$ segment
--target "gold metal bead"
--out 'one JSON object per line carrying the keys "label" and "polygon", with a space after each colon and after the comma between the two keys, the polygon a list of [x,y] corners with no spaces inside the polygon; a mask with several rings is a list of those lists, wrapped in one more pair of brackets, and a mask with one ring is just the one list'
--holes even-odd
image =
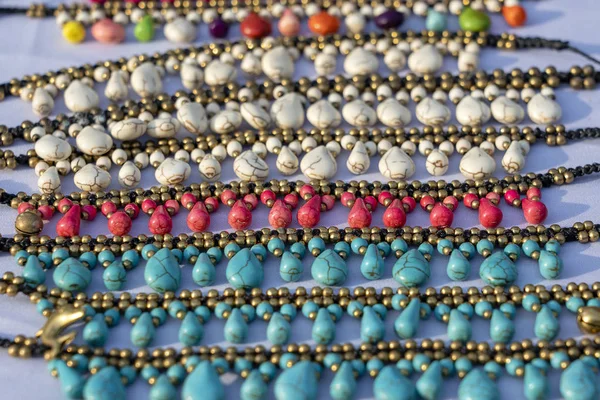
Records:
{"label": "gold metal bead", "polygon": [[579,308],[577,316],[577,323],[581,331],[585,333],[591,334],[595,334],[600,333],[600,307],[594,306],[585,306],[580,308]]}

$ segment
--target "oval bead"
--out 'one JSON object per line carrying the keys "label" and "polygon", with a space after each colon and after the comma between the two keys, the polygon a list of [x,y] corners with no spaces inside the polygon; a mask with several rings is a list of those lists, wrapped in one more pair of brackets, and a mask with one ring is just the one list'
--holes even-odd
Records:
{"label": "oval bead", "polygon": [[147,284],[154,290],[160,293],[164,293],[166,291],[174,291],[179,288],[181,280],[181,272],[178,261],[170,250],[165,247],[157,252],[147,261],[144,273],[144,277]]}

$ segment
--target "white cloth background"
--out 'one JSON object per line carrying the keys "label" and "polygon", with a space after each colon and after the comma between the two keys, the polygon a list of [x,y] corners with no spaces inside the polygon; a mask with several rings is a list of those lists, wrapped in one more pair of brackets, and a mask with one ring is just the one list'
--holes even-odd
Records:
{"label": "white cloth background", "polygon": [[[32,20],[16,16],[2,18],[0,28],[0,81],[75,65],[143,53],[149,54],[175,47],[159,32],[156,40],[146,44],[136,43],[130,25],[127,29],[127,44],[109,47],[90,40],[76,47],[64,41],[53,19]],[[530,16],[527,26],[513,31],[518,34],[568,40],[583,50],[600,56],[600,45],[597,38],[598,3],[594,0],[571,2],[549,0],[524,3]],[[0,385],[3,399],[63,399],[58,381],[50,376],[43,360],[18,360],[9,358],[4,350],[0,355]],[[600,213],[597,207],[598,180],[586,179],[567,186],[544,190],[543,197],[550,210],[546,223],[569,226],[577,221],[592,220],[597,222]],[[567,244],[561,252],[566,267],[560,280],[552,282],[542,280],[533,261],[524,259],[518,262],[519,276],[517,283],[565,284],[572,281],[591,283],[600,278],[597,268],[600,244]],[[493,49],[483,49],[481,66],[484,70],[554,66],[563,71],[574,64],[585,65],[586,60],[570,52],[557,53],[550,50],[503,52]],[[598,161],[599,141],[589,140],[551,149],[542,144],[534,145],[526,163],[525,171],[541,172],[560,165],[573,166]],[[19,334],[33,335],[44,322],[24,295],[14,298],[0,297],[0,337],[10,337]],[[563,122],[569,128],[599,126],[600,115],[592,113],[600,98],[596,91],[578,92],[561,88],[556,96],[563,109]],[[21,169],[15,171],[1,171],[0,186],[10,192],[24,191],[30,193],[38,191],[33,170]],[[0,123],[15,126],[25,119],[35,120],[30,104],[12,98],[0,104]],[[358,272],[359,257],[351,256],[349,263],[351,270],[346,286],[397,287],[390,273],[394,260],[392,256],[386,262],[386,279],[368,283]],[[338,325],[336,342],[359,342],[359,322],[345,315]],[[446,258],[434,254],[430,285],[440,288],[445,285],[456,285],[445,274]],[[338,179],[382,180],[377,168],[378,158],[374,159],[368,174],[356,177],[348,173],[345,164],[346,153],[338,161]],[[522,381],[505,375],[498,381],[503,398],[522,398]],[[309,322],[299,314],[293,325],[291,341],[312,344]],[[207,325],[203,344],[227,345],[222,336],[223,321],[212,319]],[[154,346],[177,346],[177,324],[169,323],[158,331]],[[533,338],[533,315],[520,310],[517,316],[518,330],[514,339]],[[109,347],[129,347],[129,324],[124,322],[110,332]],[[445,325],[431,319],[421,324],[419,338],[445,338]],[[16,211],[3,206],[0,210],[0,234],[13,236]],[[455,217],[454,226],[469,227],[478,225],[477,213],[461,206]],[[580,336],[572,314],[563,310],[560,338]],[[337,205],[333,212],[324,214],[321,224],[345,226],[348,211]],[[276,260],[266,263],[264,288],[282,285]],[[525,225],[521,211],[502,205],[505,214],[502,226]],[[105,218],[99,215],[96,221],[82,224],[82,233],[95,235],[107,232]],[[250,325],[249,344],[265,343],[265,323],[256,321]],[[134,292],[148,290],[144,285],[141,269],[129,273],[126,289]],[[474,340],[489,340],[488,323],[474,318]],[[227,398],[238,398],[240,379],[227,375],[223,380],[226,384]],[[147,398],[148,385],[139,381],[127,391],[130,398]],[[363,377],[359,384],[357,398],[372,398],[371,378]],[[214,231],[227,229],[225,218],[227,210],[224,206],[214,218],[210,229]],[[422,210],[408,216],[408,225],[428,226],[428,217]],[[452,155],[449,173],[444,179],[463,179],[458,172],[459,155]],[[455,398],[458,380],[450,379],[445,382],[443,398]],[[413,179],[428,180],[423,156],[416,156],[417,172]],[[260,205],[251,228],[262,228],[266,220],[266,208]],[[465,287],[483,285],[476,272],[480,257],[473,262],[472,280],[460,284]],[[507,26],[500,15],[493,16],[492,32],[506,32]],[[424,20],[412,16],[402,29],[424,29]],[[320,383],[320,398],[329,398],[328,390],[331,374],[327,373]],[[217,289],[227,287],[223,263],[217,267]],[[175,218],[174,233],[187,232],[183,212]],[[133,234],[146,233],[146,217],[142,216],[134,223]],[[304,280],[288,287],[313,286],[307,259]],[[11,258],[2,256],[1,272],[18,270]],[[314,75],[314,68],[303,61],[295,76]],[[551,398],[559,398],[557,373],[551,373]],[[395,338],[392,326],[397,313],[389,312],[386,339]],[[143,171],[143,186],[155,185],[152,168]],[[234,179],[230,159],[223,166],[223,179]],[[97,268],[91,290],[103,290],[100,273]],[[211,40],[205,25],[199,29],[199,43]],[[63,180],[63,192],[75,191],[71,176]],[[26,152],[30,145],[20,142],[12,148],[17,155]],[[167,87],[171,93],[179,87],[178,78],[169,77]],[[0,1],[0,5],[26,6],[26,0]],[[456,60],[446,59],[445,70],[456,71]],[[282,177],[274,168],[274,156],[269,156],[272,177]],[[382,207],[374,215],[373,224],[381,224]],[[193,287],[187,267],[184,273],[186,287]],[[65,112],[64,103],[59,99],[55,112]],[[194,168],[190,181],[199,182],[198,170]],[[43,233],[55,235],[54,226],[47,226]],[[234,26],[230,36],[239,37],[238,26]],[[457,29],[456,17],[451,19],[450,29]],[[299,172],[290,179],[304,179]],[[504,176],[499,166],[496,176]],[[117,188],[116,178],[111,187]]]}

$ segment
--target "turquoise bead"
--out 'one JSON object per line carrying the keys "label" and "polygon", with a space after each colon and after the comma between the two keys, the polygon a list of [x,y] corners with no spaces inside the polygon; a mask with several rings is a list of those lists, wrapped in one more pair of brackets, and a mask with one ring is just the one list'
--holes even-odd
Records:
{"label": "turquoise bead", "polygon": [[88,379],[83,390],[83,397],[87,400],[126,400],[126,394],[124,386],[121,380],[121,376],[117,370],[113,367],[105,367],[95,374],[91,375]]}
{"label": "turquoise bead", "polygon": [[248,333],[248,325],[241,310],[238,308],[233,308],[225,324],[224,329],[224,336],[227,341],[234,343],[243,343],[246,341]]}
{"label": "turquoise bead", "polygon": [[409,379],[402,375],[396,366],[387,366],[382,368],[375,379],[373,385],[374,398],[377,400],[412,400],[416,399],[416,391],[414,385]]}
{"label": "turquoise bead", "polygon": [[280,266],[279,272],[282,279],[286,282],[295,282],[299,281],[302,277],[303,272],[304,268],[302,261],[292,253],[289,251],[285,251],[281,257]]}
{"label": "turquoise bead", "polygon": [[447,26],[447,18],[445,14],[436,11],[432,8],[430,8],[427,15],[426,20],[426,29],[433,31],[440,32],[445,30]]}
{"label": "turquoise bead", "polygon": [[441,391],[443,383],[442,368],[441,364],[438,361],[434,361],[429,365],[427,369],[416,382],[416,389],[420,397],[426,400],[433,400],[437,399]]}
{"label": "turquoise bead", "polygon": [[384,261],[378,248],[376,244],[370,244],[367,248],[360,267],[361,272],[364,277],[369,280],[373,280],[380,279],[383,273],[384,267]]}
{"label": "turquoise bead", "polygon": [[554,315],[552,311],[548,305],[542,305],[541,310],[537,314],[534,327],[534,332],[537,338],[544,340],[553,340],[558,334],[560,327],[559,321]]}
{"label": "turquoise bead", "polygon": [[182,398],[185,400],[225,400],[225,393],[224,388],[220,381],[219,376],[214,368],[209,361],[201,361],[189,375],[188,375],[183,384],[182,391]]}
{"label": "turquoise bead", "polygon": [[168,368],[167,371],[166,375],[169,379],[169,380],[175,384],[180,384],[185,378],[187,376],[187,372],[184,366],[180,364],[175,364]]}
{"label": "turquoise bead", "polygon": [[589,366],[587,366],[583,360],[575,360],[565,369],[560,378],[560,393],[565,400],[591,400],[598,399],[599,395],[596,380],[596,376]]}
{"label": "turquoise bead", "polygon": [[312,277],[320,284],[327,286],[338,286],[344,283],[348,274],[348,268],[345,261],[334,251],[330,249],[327,249],[320,254],[312,263],[311,270]]}
{"label": "turquoise bead", "polygon": [[448,336],[450,340],[455,341],[459,341],[464,343],[470,340],[472,335],[472,330],[471,323],[463,313],[456,309],[454,309],[450,312],[450,316],[448,326]]}
{"label": "turquoise bead", "polygon": [[67,398],[74,399],[78,399],[82,397],[85,380],[82,374],[75,369],[68,367],[64,361],[58,359],[52,361],[51,369],[56,372],[61,386],[61,389]]}
{"label": "turquoise bead", "polygon": [[301,259],[305,257],[306,251],[306,247],[303,243],[297,242],[296,242],[291,245],[290,250],[292,254],[296,255]]}
{"label": "turquoise bead", "polygon": [[36,256],[29,256],[25,265],[22,275],[25,281],[29,286],[36,287],[36,286],[45,283],[46,275],[39,260]]}
{"label": "turquoise bead", "polygon": [[177,260],[168,248],[163,248],[157,252],[147,261],[144,273],[144,277],[147,285],[157,292],[162,293],[166,291],[174,291],[179,288],[181,280],[181,271]]}
{"label": "turquoise bead", "polygon": [[459,384],[458,393],[458,400],[500,400],[500,395],[496,383],[488,377],[487,373],[480,369],[472,369]]}
{"label": "turquoise bead", "polygon": [[468,279],[470,273],[471,267],[469,260],[467,259],[459,249],[454,249],[451,254],[447,266],[447,274],[450,279],[456,281],[463,281]]}
{"label": "turquoise bead", "polygon": [[542,400],[548,398],[549,390],[548,380],[542,370],[532,364],[525,364],[524,383],[524,393],[527,400]]}
{"label": "turquoise bead", "polygon": [[271,316],[267,328],[266,334],[268,339],[272,344],[277,345],[281,345],[286,343],[289,339],[291,326],[287,319],[279,312],[274,312]]}
{"label": "turquoise bead", "polygon": [[496,252],[484,260],[480,268],[480,278],[487,284],[493,286],[509,286],[518,278],[518,272],[516,266],[510,258],[502,252]]}
{"label": "turquoise bead", "polygon": [[313,250],[316,250],[322,252],[325,250],[326,246],[324,240],[320,237],[316,236],[309,240],[308,245],[308,249],[312,254]]}
{"label": "turquoise bead", "polygon": [[262,400],[267,398],[268,390],[268,386],[264,380],[262,375],[259,370],[255,369],[250,372],[250,373],[241,386],[240,391],[240,396],[241,400]]}
{"label": "turquoise bead", "polygon": [[107,339],[108,331],[108,327],[105,321],[105,318],[103,314],[96,314],[85,326],[83,330],[83,338],[90,346],[95,347],[101,347],[105,345]]}
{"label": "turquoise bead", "polygon": [[54,271],[53,276],[54,283],[61,289],[68,291],[82,291],[86,289],[91,281],[91,271],[80,263],[81,262],[74,258],[67,258],[58,265]]}
{"label": "turquoise bead", "polygon": [[384,338],[385,332],[385,326],[383,322],[379,316],[372,307],[366,306],[363,310],[363,315],[361,321],[361,327],[360,334],[362,342],[372,343],[376,343],[380,341]]}
{"label": "turquoise bead", "polygon": [[354,375],[352,364],[347,361],[343,361],[340,366],[331,382],[329,392],[332,399],[337,400],[343,400],[352,399],[356,391],[357,384]]}
{"label": "turquoise bead", "polygon": [[149,397],[150,400],[178,400],[178,395],[177,390],[166,375],[160,375],[150,390]]}
{"label": "turquoise bead", "polygon": [[300,361],[290,368],[282,372],[276,380],[274,386],[274,392],[276,400],[313,400],[317,398],[318,383],[315,366],[309,361]]}
{"label": "turquoise bead", "polygon": [[329,312],[326,308],[320,308],[312,328],[312,337],[314,341],[318,344],[330,344],[334,340],[336,333],[336,326]]}
{"label": "turquoise bead", "polygon": [[490,324],[490,335],[491,339],[495,342],[502,343],[507,343],[511,341],[515,332],[515,326],[512,320],[505,315],[502,311],[495,309],[492,313]]}
{"label": "turquoise bead", "polygon": [[428,281],[430,274],[430,269],[429,262],[424,257],[422,253],[415,249],[412,249],[401,256],[394,265],[392,272],[394,278],[397,282],[406,287],[417,287]]}
{"label": "turquoise bead", "polygon": [[144,312],[137,319],[134,325],[131,330],[130,335],[130,339],[133,345],[138,347],[143,348],[147,347],[153,340],[155,335],[155,327],[152,320],[150,313]]}
{"label": "turquoise bead", "polygon": [[562,261],[558,255],[545,250],[541,250],[538,262],[540,273],[545,279],[554,279],[558,278],[563,269],[563,265]]}
{"label": "turquoise bead", "polygon": [[216,269],[207,253],[201,253],[198,257],[192,271],[192,277],[195,283],[201,287],[210,286],[215,282],[216,276]]}
{"label": "turquoise bead", "polygon": [[111,291],[117,291],[122,289],[126,282],[127,273],[122,263],[118,261],[114,261],[104,270],[103,275],[103,280],[106,288]]}
{"label": "turquoise bead", "polygon": [[246,248],[237,252],[229,261],[226,270],[226,275],[227,279],[232,286],[237,289],[250,289],[258,287],[262,284],[264,277],[264,271],[261,263],[253,252],[250,249]]}
{"label": "turquoise bead", "polygon": [[199,344],[203,337],[204,333],[204,328],[202,324],[199,320],[197,315],[189,311],[185,316],[180,327],[178,334],[179,341],[186,346],[194,346]]}
{"label": "turquoise bead", "polygon": [[420,300],[417,298],[413,298],[408,305],[400,314],[394,322],[394,329],[397,335],[402,339],[408,339],[412,338],[416,335],[418,328],[420,316]]}

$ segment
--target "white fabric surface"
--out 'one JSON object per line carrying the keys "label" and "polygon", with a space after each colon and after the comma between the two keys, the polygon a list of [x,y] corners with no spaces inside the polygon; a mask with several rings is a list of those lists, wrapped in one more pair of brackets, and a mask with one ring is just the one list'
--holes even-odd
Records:
{"label": "white fabric surface", "polygon": [[[166,41],[160,31],[157,40],[147,44],[139,44],[133,39],[132,28],[128,27],[128,43],[117,46],[106,46],[90,40],[78,46],[71,45],[64,41],[53,20],[30,20],[23,17],[3,17],[0,26],[0,82],[28,74],[141,53],[150,53],[176,47]],[[569,40],[576,46],[596,56],[600,55],[596,29],[598,4],[595,0],[582,0],[567,3],[557,0],[539,2],[524,2],[529,14],[528,26],[514,31],[518,34]],[[9,358],[3,350],[0,354],[0,385],[3,399],[62,399],[59,384],[47,371],[43,360],[17,360]],[[577,221],[598,220],[599,213],[597,207],[598,181],[587,179],[568,186],[544,190],[543,199],[551,210],[546,223],[568,226]],[[561,254],[566,265],[560,281],[548,282],[541,279],[534,261],[523,259],[518,264],[520,274],[517,283],[565,284],[572,281],[592,283],[600,277],[596,269],[600,245],[567,244]],[[554,66],[563,71],[574,64],[583,65],[587,61],[570,52],[558,53],[549,50],[510,52],[484,49],[481,66],[484,70]],[[533,146],[524,171],[541,172],[560,165],[575,166],[597,161],[599,141],[589,140],[551,149],[542,144]],[[42,325],[43,320],[24,296],[0,299],[0,336],[31,335]],[[563,109],[563,122],[569,128],[599,126],[600,117],[592,112],[600,97],[595,91],[582,92],[560,89],[556,96]],[[30,193],[37,191],[35,173],[31,170],[21,169],[17,171],[1,171],[0,186],[10,192],[24,191]],[[0,105],[1,123],[12,127],[25,119],[36,120],[29,104],[11,98]],[[357,270],[360,258],[352,255],[349,265],[352,270],[346,286],[397,286],[390,276],[394,258],[386,260],[386,279],[373,282],[366,282]],[[359,342],[359,322],[345,315],[338,325],[336,342],[348,341]],[[446,258],[434,254],[430,285],[440,288],[445,285],[456,285],[445,274]],[[293,323],[292,342],[312,343],[309,322],[300,314]],[[499,381],[503,398],[522,398],[522,381],[504,375]],[[346,171],[344,153],[339,160],[338,179],[382,180],[375,159],[367,175],[356,177]],[[177,324],[171,323],[158,330],[154,346],[177,346]],[[222,340],[223,321],[213,319],[208,323],[203,344],[229,345]],[[532,338],[534,315],[520,311],[517,316],[518,331],[514,339]],[[129,324],[124,322],[111,331],[108,346],[129,347]],[[445,338],[445,326],[431,319],[421,324],[419,338]],[[3,206],[0,210],[0,233],[7,236],[14,235],[15,210]],[[455,217],[455,226],[469,227],[478,225],[477,214],[461,206]],[[321,224],[345,226],[347,211],[336,204],[335,211],[324,214]],[[561,316],[561,338],[579,336],[572,314],[564,311]],[[264,288],[282,285],[275,261],[266,263]],[[257,321],[250,325],[249,344],[264,343],[266,323]],[[501,206],[505,214],[502,226],[525,225],[520,211]],[[82,224],[82,233],[95,235],[106,232],[106,220],[100,215],[95,222]],[[146,291],[140,269],[129,274],[126,290]],[[474,340],[489,340],[488,323],[474,318]],[[238,398],[239,379],[227,375],[222,380],[231,385],[226,388],[227,398]],[[372,398],[371,378],[363,377],[359,385],[357,398]],[[127,391],[130,398],[147,398],[148,385],[139,382]],[[428,226],[427,214],[419,210],[408,216],[408,225]],[[227,211],[224,206],[213,219],[211,231],[227,229],[225,217]],[[458,172],[459,156],[453,155],[449,173],[444,179],[463,179]],[[428,180],[423,157],[416,156],[417,172],[413,179]],[[251,228],[262,228],[266,220],[266,208],[260,205]],[[443,398],[455,398],[458,380],[446,380]],[[476,258],[473,264],[472,279],[461,286],[483,285],[477,277],[477,267],[482,258]],[[328,387],[331,377],[329,373],[320,382],[320,398],[329,398]],[[305,280],[290,287],[315,285],[310,279],[310,256],[305,264]],[[227,285],[222,262],[217,269],[217,289],[223,289]],[[493,31],[499,33],[508,30],[501,16],[493,16]],[[419,17],[412,17],[403,28],[422,29],[425,23]],[[387,340],[395,337],[392,326],[397,313],[390,312],[387,319]],[[551,398],[559,398],[557,373],[551,373]],[[175,218],[174,233],[186,231],[183,212]],[[145,232],[146,217],[142,216],[134,223],[133,234]],[[13,259],[3,256],[0,271],[16,270]],[[152,169],[143,170],[145,188],[155,184]],[[314,75],[313,67],[304,62],[295,75]],[[99,268],[94,273],[93,290],[103,290]],[[224,179],[234,179],[229,159],[223,166]],[[64,192],[75,190],[71,176],[63,181]],[[0,5],[24,6],[24,0],[0,1]],[[170,77],[168,87],[170,93],[178,87],[178,78]],[[13,148],[16,154],[24,153],[30,145],[21,143]],[[200,41],[211,40],[204,25],[199,32]],[[380,224],[383,211],[381,206],[374,216],[373,225]],[[455,60],[446,60],[445,70],[456,70]],[[190,270],[185,269],[185,286],[191,287]],[[54,226],[47,226],[43,233],[54,235]],[[195,167],[190,182],[198,181],[199,175]],[[61,99],[54,112],[65,112]],[[457,29],[456,19],[452,18],[450,29]],[[237,26],[232,29],[233,37],[239,36]],[[274,158],[269,155],[269,162],[274,171]],[[505,175],[498,166],[497,177]],[[276,170],[270,176],[282,178]],[[290,179],[304,179],[298,173]]]}

